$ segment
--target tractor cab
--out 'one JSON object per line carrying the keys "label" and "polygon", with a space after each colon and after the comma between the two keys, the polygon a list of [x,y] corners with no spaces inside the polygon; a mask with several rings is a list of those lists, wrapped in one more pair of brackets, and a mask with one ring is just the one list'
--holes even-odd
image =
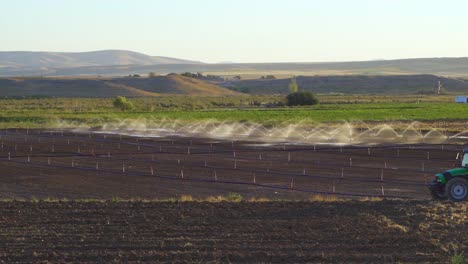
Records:
{"label": "tractor cab", "polygon": [[464,168],[468,167],[468,148],[465,148],[463,151],[463,155],[461,161],[461,167],[465,167]]}
{"label": "tractor cab", "polygon": [[[436,174],[435,180],[428,184],[431,194],[434,199],[448,199],[454,201],[468,201],[468,148],[464,148],[461,160],[461,167],[451,169],[441,173]],[[457,157],[458,160],[458,154]]]}

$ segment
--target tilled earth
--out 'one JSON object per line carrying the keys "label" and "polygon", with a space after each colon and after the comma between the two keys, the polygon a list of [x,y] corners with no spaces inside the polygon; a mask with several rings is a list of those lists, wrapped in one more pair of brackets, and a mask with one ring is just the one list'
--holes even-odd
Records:
{"label": "tilled earth", "polygon": [[0,261],[6,263],[57,262],[140,262],[205,263],[209,262],[238,263],[266,262],[281,263],[299,262],[322,263],[445,263],[457,252],[468,252],[468,203],[440,203],[428,201],[404,201],[400,200],[366,201],[351,200],[331,202],[222,202],[218,203],[196,202],[24,202],[17,201],[0,202]]}
{"label": "tilled earth", "polygon": [[430,199],[426,184],[434,179],[434,174],[457,166],[462,149],[467,145],[465,141],[458,142],[406,144],[374,145],[370,146],[356,145],[343,146],[335,145],[301,145],[284,143],[266,144],[262,142],[218,140],[202,138],[188,138],[172,136],[158,138],[121,136],[112,134],[76,133],[69,131],[11,130],[0,130],[0,199],[56,198],[80,199],[85,198],[110,199],[117,197],[128,199],[139,197],[150,199],[172,198],[182,195],[201,197],[224,195],[230,192],[240,193],[245,197],[267,197],[271,199],[306,199],[312,194],[334,194],[344,196],[376,196],[390,198]]}

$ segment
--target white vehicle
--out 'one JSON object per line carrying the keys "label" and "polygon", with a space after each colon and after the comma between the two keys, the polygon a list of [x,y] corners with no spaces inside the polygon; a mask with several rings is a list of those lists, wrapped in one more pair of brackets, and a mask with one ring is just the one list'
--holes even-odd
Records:
{"label": "white vehicle", "polygon": [[468,96],[456,96],[455,102],[458,103],[468,103]]}

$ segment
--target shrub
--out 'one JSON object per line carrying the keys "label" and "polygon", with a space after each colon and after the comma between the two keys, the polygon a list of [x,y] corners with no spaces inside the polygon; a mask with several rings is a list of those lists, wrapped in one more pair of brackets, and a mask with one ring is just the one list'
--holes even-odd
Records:
{"label": "shrub", "polygon": [[287,102],[288,106],[307,105],[314,105],[319,103],[319,101],[315,96],[315,95],[310,92],[304,91],[300,91],[302,92],[296,92],[292,93],[287,96]]}
{"label": "shrub", "polygon": [[114,107],[120,109],[121,111],[132,110],[135,108],[132,102],[128,101],[127,98],[121,96],[117,96],[113,103]]}
{"label": "shrub", "polygon": [[243,199],[242,195],[241,195],[237,193],[231,193],[233,192],[229,193],[228,194],[226,197],[228,201],[233,202],[241,202]]}

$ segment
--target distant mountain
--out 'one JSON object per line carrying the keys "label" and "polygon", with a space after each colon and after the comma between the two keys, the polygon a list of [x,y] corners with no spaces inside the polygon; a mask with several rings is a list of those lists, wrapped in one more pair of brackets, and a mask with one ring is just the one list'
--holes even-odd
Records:
{"label": "distant mountain", "polygon": [[158,56],[151,56],[131,51],[117,50],[102,50],[104,51],[80,52],[0,52],[0,76],[6,77],[19,76],[76,76],[80,75],[123,76],[131,74],[147,74],[152,71],[160,74],[190,72],[207,72],[219,75],[240,75],[244,74],[255,75],[275,74],[282,75],[322,75],[414,75],[425,74],[455,77],[468,77],[468,57],[452,58],[429,58],[340,62],[296,63],[234,63],[230,62],[210,64],[187,60]]}
{"label": "distant mountain", "polygon": [[237,95],[237,92],[200,80],[186,77],[175,74],[171,74],[166,76],[160,76],[152,78],[138,78],[134,77],[118,78],[16,78],[0,78],[0,97],[101,97],[113,97],[117,96],[140,97],[167,95],[191,95],[214,96]]}
{"label": "distant mountain", "polygon": [[24,51],[0,52],[0,67],[18,69],[42,69],[46,70],[50,68],[71,68],[97,66],[139,65],[175,64],[200,64],[201,62],[192,61],[166,57],[151,56],[131,51],[119,50],[102,50],[104,51],[80,52],[34,52]]}

